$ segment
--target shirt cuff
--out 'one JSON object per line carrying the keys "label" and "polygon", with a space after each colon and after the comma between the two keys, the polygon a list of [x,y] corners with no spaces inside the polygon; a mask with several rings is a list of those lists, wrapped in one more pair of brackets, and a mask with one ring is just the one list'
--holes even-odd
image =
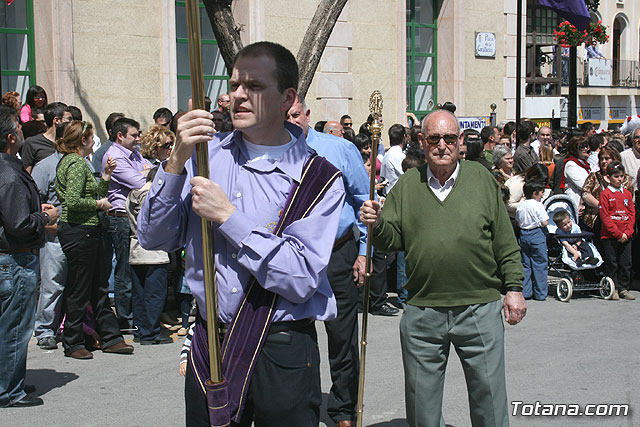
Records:
{"label": "shirt cuff", "polygon": [[258,225],[251,220],[242,212],[237,208],[232,215],[222,224],[218,228],[219,232],[237,249],[239,249],[243,240],[245,240]]}
{"label": "shirt cuff", "polygon": [[366,256],[366,246],[367,248],[366,240],[364,243],[360,242],[359,247],[359,256]]}

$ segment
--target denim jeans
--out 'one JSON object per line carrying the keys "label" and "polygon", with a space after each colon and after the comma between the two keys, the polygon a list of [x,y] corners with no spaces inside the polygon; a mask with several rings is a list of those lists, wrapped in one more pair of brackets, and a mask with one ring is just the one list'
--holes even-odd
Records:
{"label": "denim jeans", "polygon": [[162,313],[167,293],[167,264],[160,265],[136,265],[132,266],[133,272],[133,307],[134,323],[138,328],[138,333],[141,340],[152,340],[159,337],[161,330],[160,317]]}
{"label": "denim jeans", "polygon": [[0,370],[0,407],[7,406],[23,399],[26,395],[24,388],[28,343],[33,332],[37,295],[38,267],[38,256],[30,253],[21,253],[17,254],[0,254],[0,362],[2,366]]}
{"label": "denim jeans", "polygon": [[521,249],[521,258],[524,272],[523,293],[523,297],[528,298],[532,297],[538,300],[543,300],[547,297],[548,291],[547,274],[548,276],[548,265],[546,236],[540,227],[530,230],[520,229],[520,235],[519,242]]}
{"label": "denim jeans", "polygon": [[55,336],[60,326],[62,319],[62,296],[67,277],[67,261],[57,236],[47,235],[44,247],[40,251],[40,265],[41,277],[40,292],[36,314],[34,335],[38,339]]}
{"label": "denim jeans", "polygon": [[402,304],[406,304],[407,300],[408,292],[404,287],[407,281],[406,268],[405,256],[405,252],[401,251],[397,252],[397,256],[396,260],[397,264],[397,299],[398,303]]}
{"label": "denim jeans", "polygon": [[133,320],[133,296],[132,273],[129,263],[130,237],[130,225],[127,217],[119,217],[107,216],[109,224],[108,229],[108,233],[115,249],[116,260],[114,288],[115,300],[115,306],[118,319],[121,328],[132,326]]}

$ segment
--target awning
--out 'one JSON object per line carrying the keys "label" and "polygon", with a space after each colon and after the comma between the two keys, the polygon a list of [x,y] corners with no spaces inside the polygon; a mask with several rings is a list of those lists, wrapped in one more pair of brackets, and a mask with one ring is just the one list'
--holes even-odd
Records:
{"label": "awning", "polygon": [[[600,124],[601,122],[601,120],[577,120],[577,124],[581,124],[589,122],[589,123],[596,124]],[[611,121],[608,122],[611,123]]]}

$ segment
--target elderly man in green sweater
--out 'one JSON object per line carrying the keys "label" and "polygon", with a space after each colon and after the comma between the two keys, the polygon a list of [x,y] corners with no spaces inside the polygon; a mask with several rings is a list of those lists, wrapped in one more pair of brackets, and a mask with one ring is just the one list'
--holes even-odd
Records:
{"label": "elderly man in green sweater", "polygon": [[[445,371],[451,343],[461,359],[468,388],[472,426],[509,426],[505,373],[503,309],[506,321],[512,325],[519,323],[526,313],[526,304],[522,296],[523,272],[518,245],[503,203],[499,185],[488,171],[476,162],[458,161],[459,127],[456,117],[448,111],[438,110],[425,118],[419,139],[427,158],[427,164],[407,171],[398,181],[388,196],[383,210],[376,201],[365,201],[360,213],[362,222],[374,226],[373,243],[377,249],[388,251],[406,251],[406,259],[408,302],[400,327],[405,380],[407,420],[411,426],[443,426],[442,405]],[[503,284],[508,291],[502,303],[500,289]]]}

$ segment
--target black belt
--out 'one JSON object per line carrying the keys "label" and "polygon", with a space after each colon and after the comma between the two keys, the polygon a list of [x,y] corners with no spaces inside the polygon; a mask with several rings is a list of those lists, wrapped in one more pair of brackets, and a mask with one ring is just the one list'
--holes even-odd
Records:
{"label": "black belt", "polygon": [[333,249],[334,250],[344,243],[351,239],[353,239],[354,234],[352,228],[351,230],[341,237],[336,240],[334,244]]}
{"label": "black belt", "polygon": [[[307,318],[293,321],[289,321],[273,322],[270,327],[268,334],[269,335],[287,331],[303,329],[305,327],[314,323],[314,320]],[[221,335],[225,335],[227,332],[230,324],[219,323],[219,330]]]}
{"label": "black belt", "polygon": [[128,215],[126,212],[118,211],[109,211],[105,213],[109,216],[120,217],[128,217]]}
{"label": "black belt", "polygon": [[19,249],[8,251],[0,250],[1,255],[2,254],[9,254],[7,255],[22,253],[26,253],[39,254],[39,249],[29,248],[21,248],[23,249]]}

